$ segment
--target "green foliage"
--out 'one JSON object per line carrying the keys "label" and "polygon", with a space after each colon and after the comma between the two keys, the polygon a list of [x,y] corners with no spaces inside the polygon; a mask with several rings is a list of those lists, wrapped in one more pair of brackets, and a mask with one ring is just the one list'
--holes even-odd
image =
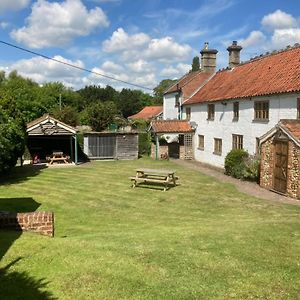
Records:
{"label": "green foliage", "polygon": [[65,106],[61,109],[58,107],[52,110],[51,115],[53,115],[53,117],[71,126],[77,126],[79,122],[79,115],[77,111],[73,107],[69,106]]}
{"label": "green foliage", "polygon": [[91,126],[95,131],[102,131],[107,128],[109,124],[114,123],[114,119],[118,114],[118,110],[114,102],[109,102],[101,103],[103,102],[99,102],[97,103],[92,104],[86,108],[82,114],[81,119],[82,124]]}
{"label": "green foliage", "polygon": [[245,150],[239,149],[232,149],[227,155],[225,159],[225,174],[241,179],[242,178],[246,167],[244,159],[248,158],[248,154]]}
{"label": "green foliage", "polygon": [[259,172],[260,160],[255,156],[249,156],[248,152],[244,150],[240,149],[235,149],[230,151],[227,155],[225,159],[225,174],[226,174],[239,179],[254,181],[257,181],[259,177]]}
{"label": "green foliage", "polygon": [[157,99],[156,104],[162,104],[163,102],[163,95],[166,90],[172,85],[176,83],[177,80],[165,79],[159,83],[159,85],[154,88],[154,94],[156,98]]}
{"label": "green foliage", "polygon": [[197,71],[201,70],[200,69],[200,63],[199,56],[195,56],[193,59],[192,64],[192,70],[191,70],[192,72]]}
{"label": "green foliage", "polygon": [[144,155],[145,155],[149,156],[151,153],[151,136],[149,132],[140,132],[139,135],[139,155],[140,157]]}
{"label": "green foliage", "polygon": [[26,133],[24,124],[21,119],[15,119],[12,117],[0,106],[0,174],[8,172],[11,168],[15,166],[19,157],[23,155],[25,144],[25,137]]}
{"label": "green foliage", "polygon": [[131,123],[132,128],[142,131],[146,131],[149,128],[150,122],[149,120],[137,119],[138,120],[134,120],[130,121]]}

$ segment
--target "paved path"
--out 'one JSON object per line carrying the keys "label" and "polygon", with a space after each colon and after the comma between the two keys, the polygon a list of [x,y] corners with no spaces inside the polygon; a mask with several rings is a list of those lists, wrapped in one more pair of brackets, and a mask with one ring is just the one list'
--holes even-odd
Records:
{"label": "paved path", "polygon": [[300,206],[300,200],[296,200],[292,198],[281,195],[262,188],[257,184],[252,182],[244,181],[239,180],[226,175],[220,170],[217,170],[213,168],[196,161],[189,161],[185,160],[173,159],[172,162],[185,167],[192,169],[213,177],[222,182],[227,182],[235,185],[237,189],[241,192],[248,194],[255,197],[277,202],[286,203]]}

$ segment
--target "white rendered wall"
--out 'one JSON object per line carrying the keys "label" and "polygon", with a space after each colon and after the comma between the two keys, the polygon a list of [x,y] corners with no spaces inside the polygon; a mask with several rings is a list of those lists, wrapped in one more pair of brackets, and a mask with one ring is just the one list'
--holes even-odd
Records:
{"label": "white rendered wall", "polygon": [[[179,118],[178,107],[175,106],[177,92],[175,93],[164,95],[163,104],[163,118],[164,120],[171,119],[177,119]],[[181,104],[181,97],[179,100]]]}
{"label": "white rendered wall", "polygon": [[[214,102],[215,106],[215,117],[213,121],[207,120],[207,103],[201,104],[191,105],[191,119],[189,120],[197,123],[197,128],[195,132],[194,145],[194,155],[196,160],[210,164],[219,167],[223,167],[225,157],[232,148],[232,134],[243,135],[243,148],[251,154],[254,154],[256,150],[256,139],[264,134],[276,125],[280,119],[296,119],[297,115],[297,98],[300,95],[295,94],[291,95],[279,95],[263,97],[255,97],[248,99],[226,101],[226,106],[220,102]],[[253,121],[254,117],[254,101],[263,101],[269,99],[269,121],[263,122]],[[222,139],[222,155],[213,154],[214,148],[214,138],[218,138]],[[239,101],[239,121],[233,121],[233,103]],[[198,149],[198,135],[204,135],[204,150]],[[185,107],[183,110],[183,120],[185,117]]]}

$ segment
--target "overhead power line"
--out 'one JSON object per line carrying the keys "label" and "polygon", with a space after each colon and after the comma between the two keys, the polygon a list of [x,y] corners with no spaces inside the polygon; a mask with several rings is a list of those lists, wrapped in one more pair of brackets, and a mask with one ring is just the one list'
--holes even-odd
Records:
{"label": "overhead power line", "polygon": [[138,84],[136,84],[126,81],[110,76],[94,71],[81,67],[77,66],[73,64],[56,59],[37,52],[32,51],[22,47],[17,46],[13,44],[0,40],[0,43],[17,49],[46,59],[49,60],[77,69],[83,71],[99,76],[113,80],[119,82],[129,85],[133,86],[147,90],[153,91],[153,88],[146,87]]}

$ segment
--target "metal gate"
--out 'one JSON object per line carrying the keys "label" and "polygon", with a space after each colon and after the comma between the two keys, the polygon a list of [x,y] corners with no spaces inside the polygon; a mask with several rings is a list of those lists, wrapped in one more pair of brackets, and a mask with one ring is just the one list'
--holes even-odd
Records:
{"label": "metal gate", "polygon": [[274,179],[274,189],[279,192],[284,193],[286,193],[287,187],[287,174],[288,154],[288,143],[286,142],[276,141],[275,148],[275,158]]}
{"label": "metal gate", "polygon": [[116,136],[107,136],[109,135],[103,136],[92,136],[92,135],[88,137],[88,151],[89,155],[88,156],[93,159],[93,158],[108,159],[115,158],[116,154]]}

